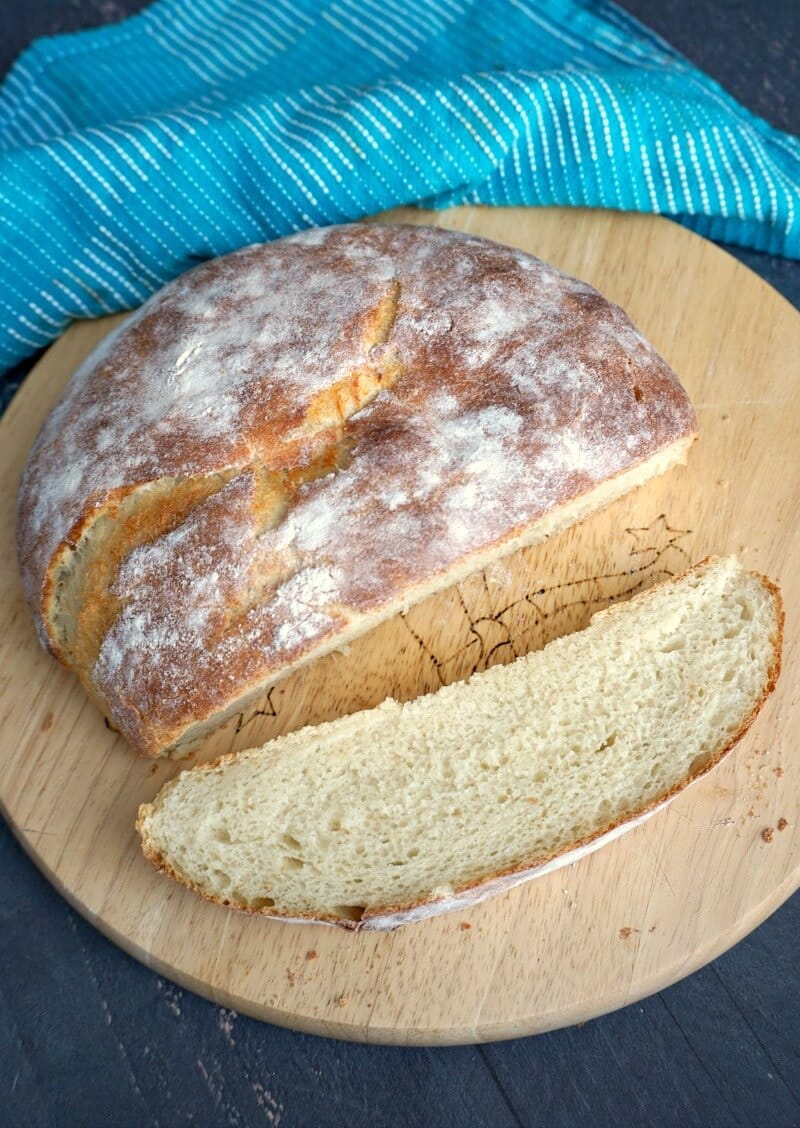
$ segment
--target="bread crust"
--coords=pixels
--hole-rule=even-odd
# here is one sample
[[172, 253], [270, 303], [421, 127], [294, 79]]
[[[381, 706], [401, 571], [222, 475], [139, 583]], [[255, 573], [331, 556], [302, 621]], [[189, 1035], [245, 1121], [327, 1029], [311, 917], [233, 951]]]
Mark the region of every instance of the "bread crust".
[[[87, 689], [134, 747], [151, 756], [193, 739], [292, 670], [367, 631], [392, 613], [523, 544], [534, 543], [682, 458], [696, 434], [695, 413], [674, 374], [620, 310], [590, 287], [519, 251], [441, 229], [356, 225], [316, 230], [210, 261], [171, 283], [102, 343], [80, 368], [37, 439], [22, 479], [17, 512], [17, 544], [21, 573], [42, 641], [62, 662], [75, 668]], [[90, 577], [111, 559], [113, 566], [103, 582]], [[179, 503], [196, 486], [197, 504]]]
[[[146, 838], [145, 822], [161, 797], [169, 792], [175, 781], [166, 783], [153, 803], [140, 805], [135, 826], [141, 838], [144, 855], [155, 868], [210, 903], [291, 923], [327, 924], [353, 931], [387, 931], [440, 914], [469, 907], [530, 880], [577, 861], [645, 821], [717, 766], [749, 730], [775, 686], [781, 670], [784, 622], [785, 616], [780, 588], [762, 573], [751, 571], [772, 597], [775, 613], [775, 633], [772, 639], [773, 653], [762, 693], [731, 739], [669, 791], [625, 816], [548, 855], [523, 861], [511, 867], [460, 885], [446, 898], [423, 898], [415, 902], [380, 906], [370, 909], [357, 921], [331, 914], [284, 915], [268, 907], [253, 907], [216, 897], [176, 870]], [[245, 751], [226, 754], [190, 770], [194, 772], [209, 772], [244, 755]], [[716, 557], [708, 556], [692, 567], [661, 584], [657, 588], [676, 583], [714, 561]], [[647, 600], [655, 589], [647, 589], [624, 603], [614, 604], [596, 615], [610, 615], [632, 602]]]

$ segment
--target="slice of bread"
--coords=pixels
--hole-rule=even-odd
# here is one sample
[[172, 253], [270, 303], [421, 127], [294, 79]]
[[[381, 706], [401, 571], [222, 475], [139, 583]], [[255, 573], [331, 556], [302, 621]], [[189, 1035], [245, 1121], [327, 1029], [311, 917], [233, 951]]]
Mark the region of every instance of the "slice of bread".
[[360, 929], [387, 928], [480, 900], [548, 869], [571, 862], [643, 819], [718, 762], [750, 725], [779, 675], [783, 615], [779, 590], [769, 581], [728, 558], [703, 561], [685, 574], [596, 615], [589, 627], [501, 668], [497, 667], [402, 706], [391, 700], [377, 708], [285, 736], [270, 743], [185, 772], [162, 788], [154, 803], [141, 806], [137, 824], [146, 856], [159, 868], [211, 901], [282, 918], [319, 920]]

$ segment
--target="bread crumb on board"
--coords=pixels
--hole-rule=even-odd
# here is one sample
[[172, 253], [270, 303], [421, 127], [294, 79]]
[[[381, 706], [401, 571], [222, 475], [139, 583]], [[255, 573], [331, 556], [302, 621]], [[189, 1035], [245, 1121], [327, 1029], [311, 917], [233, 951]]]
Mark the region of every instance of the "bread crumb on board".
[[463, 922], [460, 924], [460, 928], [462, 931], [466, 931], [471, 929], [471, 924], [467, 922]]
[[777, 827], [778, 831], [783, 831], [788, 826], [788, 822], [783, 816], [778, 820]]
[[297, 976], [293, 970], [287, 968], [287, 978], [289, 985], [293, 987], [295, 985]]
[[765, 827], [761, 832], [761, 836], [762, 840], [766, 843], [772, 843], [774, 835], [774, 831], [772, 827]]
[[312, 949], [306, 953], [306, 959], [310, 961], [318, 958], [318, 954], [316, 950]]
[[349, 1004], [350, 1000], [350, 994], [344, 993], [335, 997], [334, 1001], [338, 1007], [345, 1007]]
[[783, 768], [779, 765], [772, 770], [777, 778], [781, 778], [783, 776], [784, 772]]
[[630, 926], [625, 926], [619, 929], [619, 938], [625, 940], [629, 939], [633, 933], [640, 933], [641, 930]]

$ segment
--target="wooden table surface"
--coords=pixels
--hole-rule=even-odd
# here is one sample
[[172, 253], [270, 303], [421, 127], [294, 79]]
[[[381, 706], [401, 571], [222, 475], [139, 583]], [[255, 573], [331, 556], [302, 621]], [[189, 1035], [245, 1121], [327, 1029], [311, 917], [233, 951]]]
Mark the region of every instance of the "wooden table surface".
[[[179, 990], [127, 957], [67, 907], [0, 824], [0, 1123], [15, 1125], [445, 1125], [582, 1124], [793, 1125], [800, 1123], [800, 971], [797, 956], [800, 927], [800, 894], [727, 955], [669, 990], [585, 1026], [495, 1045], [429, 1050], [363, 1046], [320, 1039], [257, 1023]], [[796, 0], [627, 0], [624, 6], [655, 28], [756, 112], [784, 128], [800, 134], [800, 10]], [[136, 0], [8, 0], [0, 6], [0, 74], [31, 37], [113, 20], [144, 6]], [[737, 251], [737, 256], [800, 307], [800, 265]]]

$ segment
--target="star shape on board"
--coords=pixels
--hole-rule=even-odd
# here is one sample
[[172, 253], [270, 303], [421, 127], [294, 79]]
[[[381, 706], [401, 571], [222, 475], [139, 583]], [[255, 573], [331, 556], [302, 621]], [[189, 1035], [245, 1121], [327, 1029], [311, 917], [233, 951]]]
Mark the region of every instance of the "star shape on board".
[[630, 551], [631, 555], [637, 555], [647, 553], [663, 554], [668, 548], [673, 548], [684, 556], [689, 564], [691, 559], [685, 549], [679, 542], [691, 534], [693, 530], [673, 528], [669, 523], [667, 516], [662, 513], [655, 518], [648, 526], [640, 527], [629, 527], [624, 530], [631, 544]]

